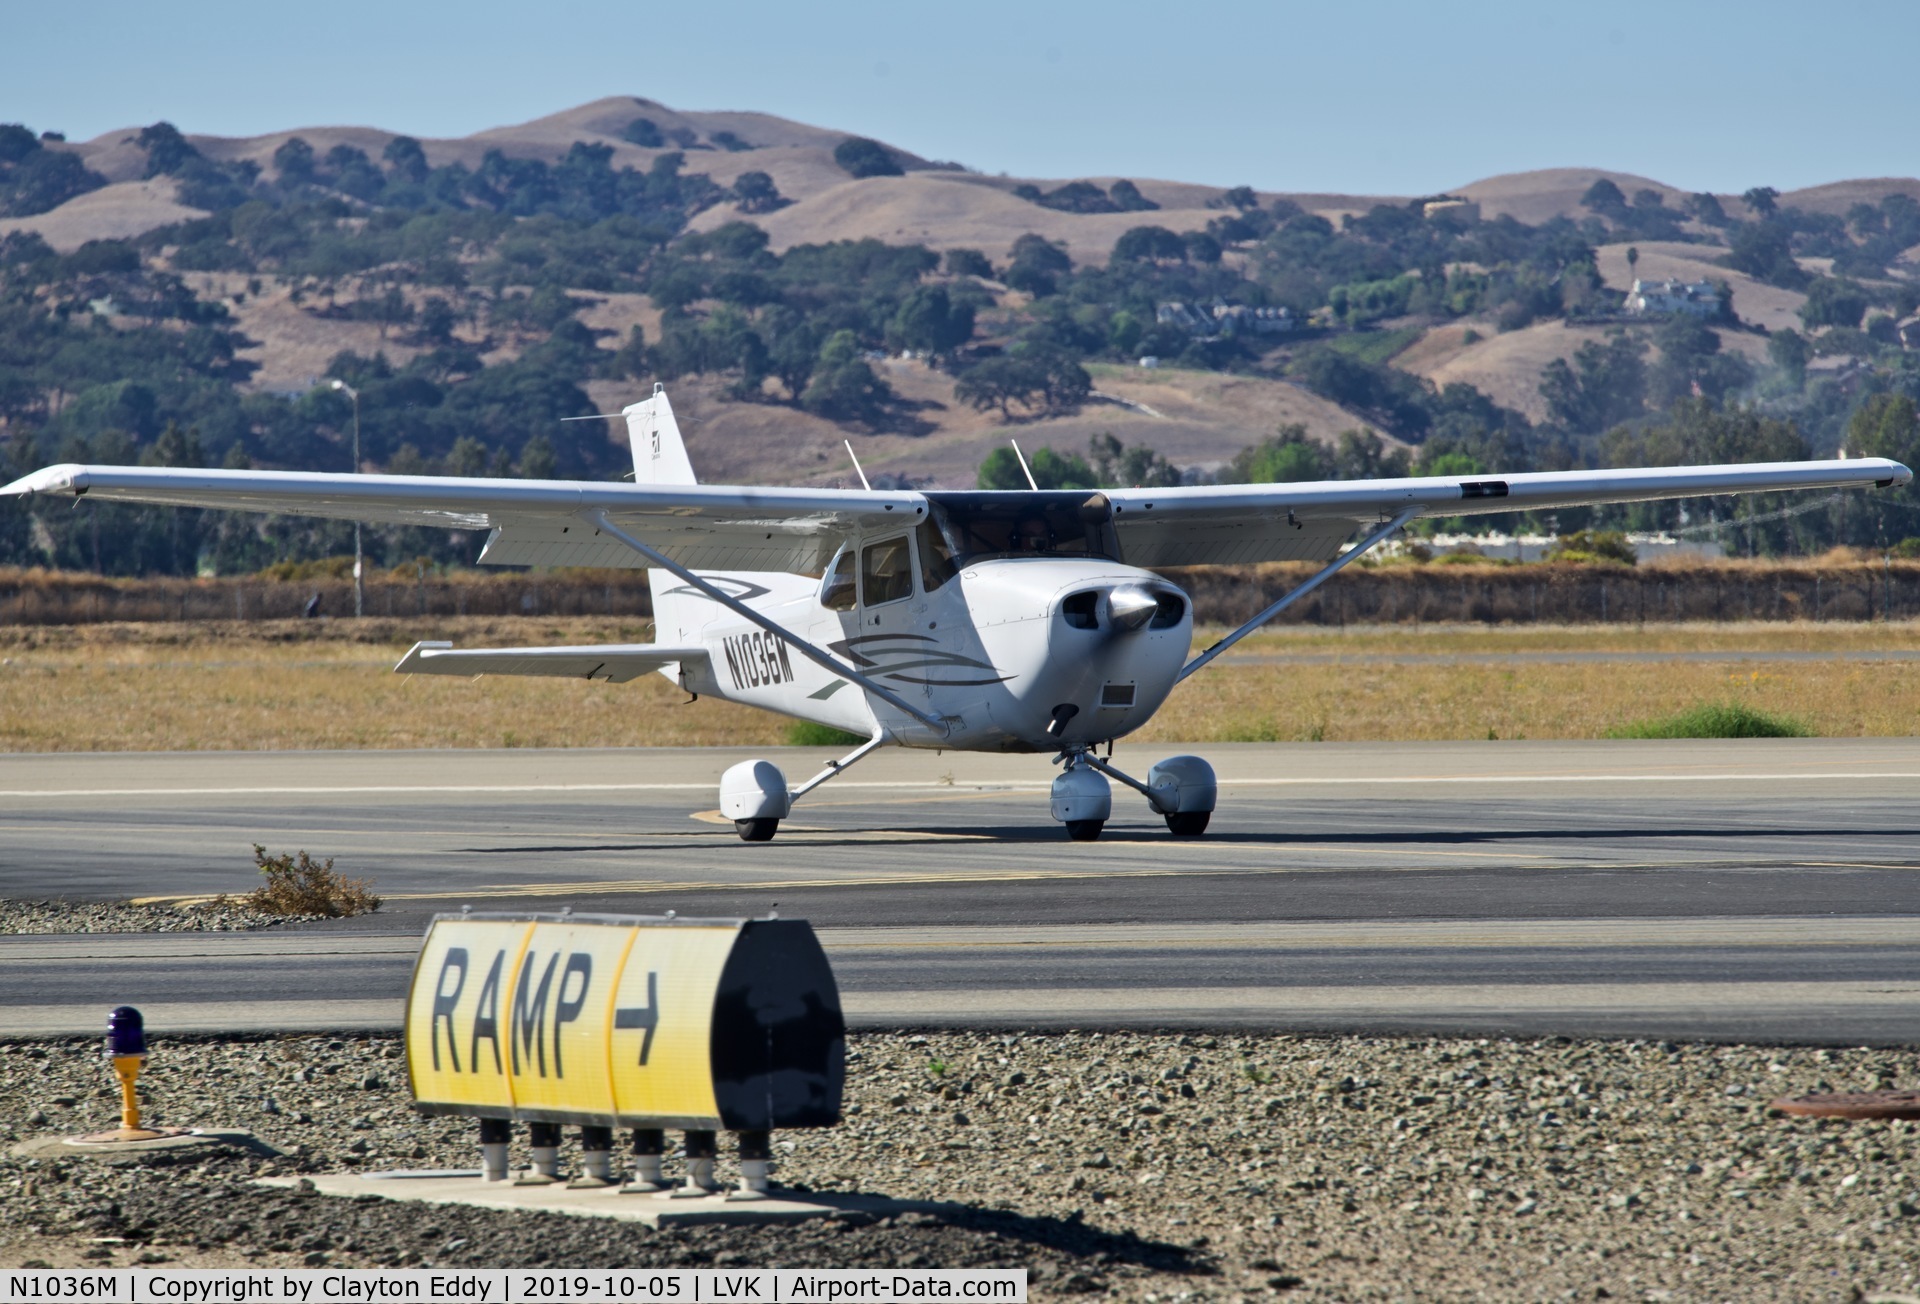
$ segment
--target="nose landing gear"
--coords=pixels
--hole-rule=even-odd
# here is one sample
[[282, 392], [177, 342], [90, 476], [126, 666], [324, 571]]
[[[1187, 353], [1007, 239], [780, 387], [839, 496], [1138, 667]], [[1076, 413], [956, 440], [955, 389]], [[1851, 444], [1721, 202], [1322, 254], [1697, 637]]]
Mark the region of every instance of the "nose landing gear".
[[1053, 818], [1064, 824], [1070, 838], [1076, 841], [1091, 841], [1097, 839], [1111, 813], [1111, 788], [1106, 778], [1089, 765], [1086, 752], [1063, 753], [1066, 768], [1051, 784], [1051, 811]]
[[1090, 745], [1066, 749], [1055, 760], [1065, 767], [1052, 784], [1051, 805], [1053, 817], [1064, 824], [1070, 838], [1077, 841], [1097, 840], [1111, 814], [1111, 779], [1140, 792], [1166, 821], [1169, 831], [1177, 838], [1201, 837], [1217, 804], [1217, 781], [1211, 765], [1196, 756], [1176, 756], [1157, 763], [1149, 771], [1147, 782], [1141, 783], [1093, 755]]

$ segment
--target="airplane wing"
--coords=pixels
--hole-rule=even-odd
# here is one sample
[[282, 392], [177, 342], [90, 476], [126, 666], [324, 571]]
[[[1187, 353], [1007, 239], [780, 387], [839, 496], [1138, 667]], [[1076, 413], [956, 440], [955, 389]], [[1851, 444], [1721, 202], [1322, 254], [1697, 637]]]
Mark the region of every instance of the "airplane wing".
[[708, 652], [704, 648], [638, 644], [456, 650], [450, 642], [421, 641], [415, 644], [395, 667], [396, 674], [551, 676], [622, 683], [678, 662], [707, 660]]
[[1903, 464], [1885, 459], [1863, 459], [1470, 476], [1108, 490], [1124, 560], [1146, 568], [1291, 560], [1329, 562], [1358, 525], [1416, 509], [1420, 516], [1447, 517], [1704, 496], [1824, 488], [1884, 488], [1908, 483], [1913, 475]]
[[45, 494], [189, 507], [266, 512], [492, 532], [479, 560], [500, 565], [645, 567], [645, 560], [583, 519], [582, 512], [603, 510], [611, 522], [690, 569], [802, 572], [821, 571], [846, 535], [924, 520], [927, 500], [918, 493], [494, 479], [102, 466], [63, 464], [42, 469], [0, 488], [0, 497]]
[[[0, 496], [42, 493], [219, 509], [259, 511], [492, 531], [480, 560], [489, 564], [639, 567], [645, 560], [583, 519], [586, 511], [603, 509], [613, 523], [690, 569], [807, 572], [820, 571], [845, 535], [924, 520], [928, 500], [917, 492], [789, 489], [91, 466], [47, 467], [0, 489]], [[1125, 561], [1148, 568], [1284, 560], [1330, 561], [1358, 525], [1412, 509], [1424, 516], [1457, 516], [1673, 498], [1804, 489], [1888, 487], [1912, 480], [1907, 467], [1883, 458], [1784, 463], [1122, 490], [1108, 492]]]

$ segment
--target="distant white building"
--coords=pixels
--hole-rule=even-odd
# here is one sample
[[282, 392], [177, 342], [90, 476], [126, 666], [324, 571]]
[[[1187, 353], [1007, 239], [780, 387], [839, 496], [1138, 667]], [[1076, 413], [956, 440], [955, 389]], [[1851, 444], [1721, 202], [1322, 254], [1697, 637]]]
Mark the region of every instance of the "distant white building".
[[[1531, 562], [1541, 561], [1559, 542], [1557, 536], [1538, 534], [1516, 536], [1502, 533], [1484, 534], [1441, 534], [1405, 541], [1398, 546], [1403, 549], [1413, 542], [1424, 546], [1437, 555], [1453, 552], [1474, 552], [1489, 558]], [[1669, 558], [1719, 559], [1726, 555], [1724, 546], [1715, 539], [1677, 536], [1670, 533], [1635, 533], [1625, 535], [1626, 541], [1641, 561]], [[1381, 551], [1392, 552], [1395, 545], [1388, 544]]]
[[1654, 281], [1635, 279], [1625, 301], [1625, 310], [1630, 313], [1644, 315], [1671, 315], [1686, 313], [1708, 318], [1718, 316], [1723, 308], [1719, 288], [1709, 281], [1685, 282], [1673, 279]]
[[1212, 315], [1224, 333], [1276, 334], [1290, 332], [1299, 324], [1287, 307], [1255, 307], [1217, 302], [1212, 309]]
[[1253, 307], [1216, 299], [1211, 305], [1205, 306], [1174, 302], [1159, 304], [1156, 310], [1157, 324], [1172, 326], [1196, 337], [1209, 338], [1220, 335], [1286, 333], [1298, 328], [1299, 322], [1287, 307]]

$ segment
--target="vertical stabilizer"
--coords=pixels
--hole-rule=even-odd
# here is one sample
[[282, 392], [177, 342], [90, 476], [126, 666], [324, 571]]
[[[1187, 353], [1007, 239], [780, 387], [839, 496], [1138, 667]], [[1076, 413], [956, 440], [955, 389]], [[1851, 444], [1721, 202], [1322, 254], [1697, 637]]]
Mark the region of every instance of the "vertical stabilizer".
[[[634, 462], [634, 483], [639, 486], [693, 485], [697, 483], [664, 387], [656, 384], [650, 398], [624, 408]], [[682, 585], [671, 573], [654, 566], [647, 571], [657, 639], [697, 637], [699, 612], [685, 594], [672, 592]], [[677, 665], [662, 671], [678, 673]]]
[[635, 483], [639, 485], [692, 485], [697, 483], [666, 393], [657, 383], [651, 398], [624, 408], [635, 467]]

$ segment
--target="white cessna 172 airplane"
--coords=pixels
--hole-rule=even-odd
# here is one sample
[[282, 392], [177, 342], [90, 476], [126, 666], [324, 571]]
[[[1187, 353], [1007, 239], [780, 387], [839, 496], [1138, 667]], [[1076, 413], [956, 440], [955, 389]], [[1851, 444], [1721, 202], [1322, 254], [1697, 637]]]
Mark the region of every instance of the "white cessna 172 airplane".
[[[634, 484], [70, 465], [47, 467], [0, 489], [0, 495], [46, 494], [491, 531], [479, 561], [494, 565], [650, 567], [655, 644], [474, 649], [421, 641], [395, 666], [398, 673], [547, 675], [623, 682], [656, 670], [687, 689], [866, 735], [869, 740], [796, 787], [769, 760], [747, 760], [724, 772], [719, 803], [745, 841], [770, 840], [795, 800], [881, 746], [1056, 754], [1050, 811], [1074, 840], [1096, 839], [1111, 812], [1111, 779], [1141, 794], [1177, 837], [1201, 835], [1217, 802], [1215, 773], [1200, 757], [1172, 756], [1136, 779], [1111, 766], [1111, 742], [1143, 726], [1182, 680], [1414, 519], [1764, 491], [1905, 485], [1912, 473], [1897, 461], [1866, 459], [1486, 476], [1088, 491], [924, 492], [712, 486], [697, 483], [665, 392], [624, 409], [635, 461]], [[1323, 562], [1320, 572], [1191, 660], [1190, 600], [1157, 568], [1282, 560]]]

